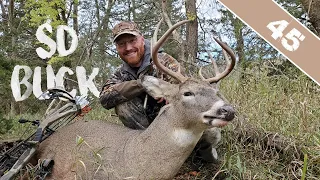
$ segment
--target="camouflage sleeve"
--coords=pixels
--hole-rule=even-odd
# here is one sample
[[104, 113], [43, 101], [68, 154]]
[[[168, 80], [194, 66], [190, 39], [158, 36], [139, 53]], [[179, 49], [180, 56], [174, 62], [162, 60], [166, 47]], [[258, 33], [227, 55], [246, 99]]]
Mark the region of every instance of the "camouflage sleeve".
[[120, 70], [118, 69], [110, 79], [108, 79], [102, 88], [99, 98], [102, 106], [107, 109], [110, 109], [121, 103], [128, 101], [142, 93], [144, 91], [142, 87], [139, 82], [139, 81], [135, 80], [127, 81], [122, 81], [121, 74]]
[[[113, 75], [110, 79], [108, 79], [102, 88], [99, 99], [102, 106], [107, 109], [110, 109], [121, 103], [128, 101], [144, 92], [144, 88], [140, 85], [139, 80], [124, 81], [119, 68]], [[158, 54], [158, 58], [160, 62], [170, 69], [176, 72], [179, 71], [180, 67], [178, 61], [168, 54], [162, 52]], [[153, 71], [151, 74], [156, 77], [164, 80], [171, 83], [179, 83], [173, 78], [163, 73], [156, 68], [153, 63]]]

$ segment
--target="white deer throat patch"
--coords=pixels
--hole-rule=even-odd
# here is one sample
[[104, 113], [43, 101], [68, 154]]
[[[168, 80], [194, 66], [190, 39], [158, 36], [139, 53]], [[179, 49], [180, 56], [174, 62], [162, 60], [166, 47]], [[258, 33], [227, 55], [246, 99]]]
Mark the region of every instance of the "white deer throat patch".
[[202, 134], [203, 133], [197, 134], [195, 134], [191, 131], [184, 129], [175, 129], [171, 137], [175, 144], [176, 144], [181, 147], [185, 147], [190, 145], [192, 144], [196, 144], [197, 142], [200, 138]]

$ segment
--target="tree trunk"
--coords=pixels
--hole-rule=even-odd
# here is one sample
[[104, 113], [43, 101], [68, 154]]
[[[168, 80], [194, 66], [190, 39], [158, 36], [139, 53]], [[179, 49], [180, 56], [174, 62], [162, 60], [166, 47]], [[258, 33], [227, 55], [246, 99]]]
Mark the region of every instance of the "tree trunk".
[[16, 112], [15, 107], [15, 101], [13, 100], [11, 100], [10, 105], [10, 117], [13, 117], [14, 116]]
[[304, 8], [308, 14], [311, 23], [315, 29], [318, 36], [320, 35], [320, 4], [320, 0], [301, 0], [301, 2]]
[[79, 35], [79, 31], [78, 18], [78, 2], [74, 1], [73, 8], [73, 27], [76, 32], [77, 35]]
[[14, 14], [14, 0], [10, 0], [9, 2], [8, 13], [10, 26], [14, 25], [13, 24]]
[[[242, 68], [242, 72], [244, 72], [247, 67], [246, 66], [246, 58], [244, 48], [244, 40], [243, 33], [244, 25], [241, 20], [235, 17], [234, 16], [231, 12], [227, 11], [225, 11], [225, 15], [228, 20], [230, 21], [236, 41], [236, 48], [235, 46], [236, 53], [238, 57], [240, 67]], [[239, 79], [243, 79], [245, 74], [241, 74]]]
[[[179, 46], [178, 59], [177, 59], [180, 64], [182, 64], [183, 61], [185, 61], [185, 46], [186, 42], [182, 39], [180, 33], [176, 30], [175, 29], [172, 33], [173, 37], [174, 40], [178, 42]], [[173, 26], [170, 18], [167, 12], [167, 2], [166, 0], [162, 0], [162, 5], [161, 3], [162, 9], [162, 15], [164, 20], [170, 29]]]
[[2, 15], [3, 23], [4, 27], [6, 27], [6, 23], [8, 19], [5, 7], [6, 6], [2, 3], [4, 3], [3, 0], [0, 0], [1, 14], [2, 12], [1, 17]]
[[16, 31], [14, 25], [14, 0], [10, 0], [9, 2], [8, 11], [8, 23], [10, 31], [8, 32], [10, 32], [11, 40], [11, 52], [9, 56], [12, 58], [15, 58], [16, 56], [16, 47], [15, 49], [16, 43], [16, 33], [15, 35]]
[[131, 10], [130, 10], [132, 14], [133, 20], [134, 21], [138, 20], [137, 19], [135, 10], [136, 8], [135, 0], [131, 0]]
[[[186, 47], [186, 55], [188, 64], [185, 64], [184, 68], [185, 67], [189, 67], [187, 68], [186, 69], [186, 73], [190, 74], [194, 74], [192, 73], [195, 72], [196, 68], [189, 64], [194, 64], [196, 61], [197, 54], [198, 48], [198, 22], [196, 17], [195, 20], [190, 23], [187, 24], [186, 41], [187, 46]], [[185, 3], [186, 11], [187, 15], [188, 17], [188, 15], [197, 17], [196, 6], [196, 1], [194, 0], [186, 0]]]
[[112, 8], [115, 2], [115, 0], [108, 0], [108, 7], [107, 5], [106, 11], [101, 23], [101, 28], [97, 30], [99, 34], [100, 39], [99, 40], [98, 45], [100, 53], [100, 56], [101, 54], [103, 59], [105, 56], [105, 44], [107, 40], [107, 37], [105, 37], [109, 34], [107, 33], [108, 27], [111, 11]]
[[243, 23], [237, 18], [236, 18], [233, 23], [234, 23], [234, 31], [237, 43], [236, 50], [238, 53], [239, 62], [243, 62], [245, 59], [244, 48], [244, 44], [243, 33], [242, 31], [244, 27]]
[[100, 22], [101, 24], [100, 19], [100, 11], [99, 4], [98, 0], [95, 0], [96, 13], [97, 23], [98, 27], [100, 27]]

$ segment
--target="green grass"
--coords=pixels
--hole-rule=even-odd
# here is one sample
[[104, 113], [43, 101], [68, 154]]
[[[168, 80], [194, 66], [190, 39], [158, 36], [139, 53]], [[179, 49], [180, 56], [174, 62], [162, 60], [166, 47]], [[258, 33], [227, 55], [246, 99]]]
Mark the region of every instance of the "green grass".
[[88, 120], [103, 120], [109, 122], [120, 124], [122, 124], [120, 120], [118, 119], [116, 113], [115, 115], [114, 109], [108, 110], [104, 109], [101, 105], [98, 99], [97, 99], [93, 101], [94, 102], [90, 105], [92, 108], [92, 109], [89, 113], [85, 115], [85, 119]]
[[42, 118], [42, 114], [40, 113], [34, 114], [26, 113], [24, 114], [14, 115], [8, 116], [10, 115], [3, 117], [5, 118], [1, 121], [1, 125], [2, 133], [0, 133], [0, 143], [2, 139], [3, 140], [13, 139], [11, 140], [17, 139], [21, 139], [25, 138], [35, 131], [36, 127], [31, 125], [30, 123], [22, 124], [21, 124], [18, 122], [20, 118], [23, 118], [31, 121], [32, 120], [39, 120]]
[[[224, 167], [229, 177], [233, 179], [304, 179], [320, 179], [320, 160], [319, 156], [320, 144], [320, 105], [319, 86], [301, 73], [297, 75], [294, 79], [288, 80], [288, 76], [283, 75], [277, 76], [267, 76], [266, 72], [260, 73], [258, 77], [255, 73], [247, 73], [243, 80], [236, 78], [237, 71], [234, 75], [222, 82], [220, 89], [227, 99], [236, 107], [238, 117], [231, 126], [227, 127], [223, 132], [224, 141], [221, 145], [220, 153], [225, 153], [224, 161], [226, 161]], [[270, 145], [271, 140], [274, 144]], [[308, 156], [308, 159], [303, 157]]]
[[[13, 139], [12, 140], [27, 138], [26, 137], [36, 130], [36, 127], [31, 125], [30, 123], [22, 124], [18, 122], [20, 118], [26, 119], [31, 121], [34, 120], [42, 120], [45, 112], [45, 108], [41, 109], [36, 113], [32, 114], [28, 113], [13, 115], [8, 115], [3, 117], [3, 118], [0, 122], [0, 143], [2, 139], [3, 140]], [[98, 100], [97, 99], [92, 101], [91, 105], [92, 109], [89, 113], [84, 116], [84, 120], [104, 120], [110, 122], [121, 124], [121, 123], [117, 118], [115, 115], [114, 110], [107, 110], [105, 109], [100, 105]], [[43, 101], [39, 101], [40, 104]]]

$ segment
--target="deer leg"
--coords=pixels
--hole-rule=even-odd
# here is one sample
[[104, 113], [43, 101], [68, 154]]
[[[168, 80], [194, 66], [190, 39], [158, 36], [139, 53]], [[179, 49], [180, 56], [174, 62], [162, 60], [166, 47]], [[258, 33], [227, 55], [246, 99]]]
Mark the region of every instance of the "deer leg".
[[219, 128], [212, 128], [207, 130], [206, 130], [202, 136], [197, 144], [195, 149], [197, 156], [198, 156], [204, 161], [208, 163], [213, 163], [217, 161], [218, 159], [218, 155], [216, 149], [216, 147], [218, 143], [221, 139], [221, 132]]

